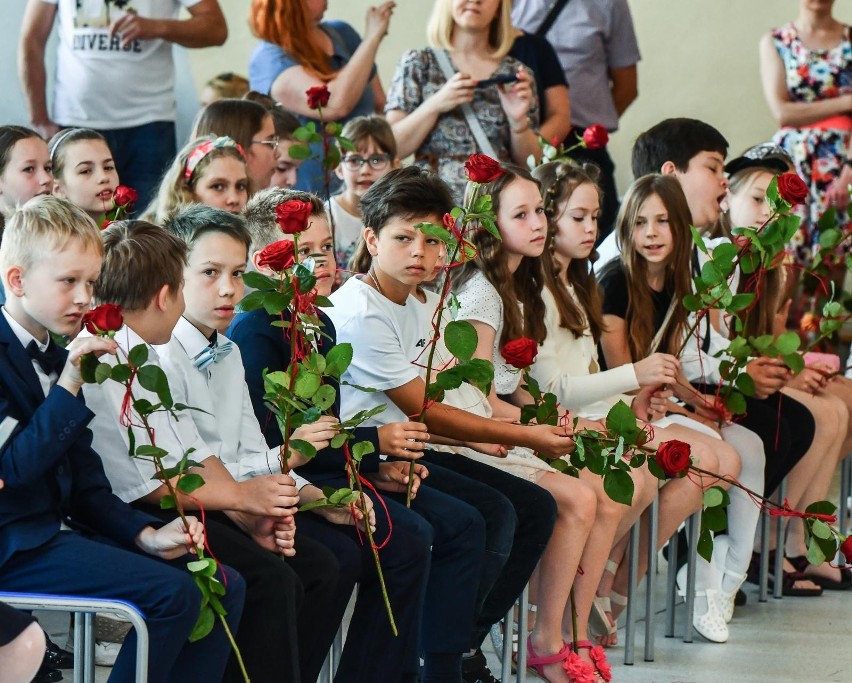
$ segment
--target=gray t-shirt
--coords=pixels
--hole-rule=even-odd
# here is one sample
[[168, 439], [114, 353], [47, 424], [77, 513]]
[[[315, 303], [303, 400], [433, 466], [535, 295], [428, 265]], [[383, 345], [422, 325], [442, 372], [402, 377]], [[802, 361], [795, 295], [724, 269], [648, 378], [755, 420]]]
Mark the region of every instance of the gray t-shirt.
[[[597, 122], [613, 132], [618, 126], [618, 117], [611, 95], [608, 71], [635, 65], [641, 58], [627, 0], [569, 0], [545, 36], [556, 51], [571, 89], [571, 124], [582, 129]], [[535, 32], [542, 23], [552, 5], [554, 0], [513, 0], [512, 23], [528, 32]]]

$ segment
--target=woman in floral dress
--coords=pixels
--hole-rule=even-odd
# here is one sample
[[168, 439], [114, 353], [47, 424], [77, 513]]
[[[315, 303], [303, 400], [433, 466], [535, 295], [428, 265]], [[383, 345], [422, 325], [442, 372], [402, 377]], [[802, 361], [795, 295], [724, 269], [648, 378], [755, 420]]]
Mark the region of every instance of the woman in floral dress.
[[837, 21], [832, 14], [833, 0], [800, 0], [800, 13], [794, 21], [764, 36], [761, 42], [761, 72], [765, 96], [774, 117], [781, 127], [772, 140], [794, 159], [797, 172], [811, 188], [811, 205], [800, 208], [803, 220], [800, 232], [792, 240], [800, 258], [805, 260], [818, 240], [817, 223], [828, 207], [835, 206], [838, 211], [838, 224], [845, 224], [852, 173], [850, 142], [852, 134], [852, 38], [849, 26]]

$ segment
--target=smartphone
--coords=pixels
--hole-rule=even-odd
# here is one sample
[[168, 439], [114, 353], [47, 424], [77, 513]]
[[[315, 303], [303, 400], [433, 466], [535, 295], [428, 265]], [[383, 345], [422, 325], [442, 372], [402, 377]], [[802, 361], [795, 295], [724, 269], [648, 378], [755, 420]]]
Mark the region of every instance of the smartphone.
[[480, 88], [487, 87], [492, 85], [507, 84], [513, 83], [518, 80], [516, 74], [510, 74], [506, 75], [500, 75], [490, 78], [478, 81], [475, 87]]

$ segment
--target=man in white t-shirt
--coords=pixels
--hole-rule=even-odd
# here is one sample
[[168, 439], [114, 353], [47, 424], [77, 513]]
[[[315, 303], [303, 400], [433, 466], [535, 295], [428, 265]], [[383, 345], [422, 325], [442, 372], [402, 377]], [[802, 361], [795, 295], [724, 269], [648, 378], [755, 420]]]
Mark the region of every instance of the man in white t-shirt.
[[[138, 207], [145, 206], [154, 193], [161, 174], [176, 154], [175, 128], [176, 108], [174, 87], [175, 73], [172, 52], [172, 42], [187, 47], [204, 47], [223, 44], [227, 36], [227, 27], [218, 0], [29, 0], [22, 25], [19, 46], [19, 74], [34, 128], [48, 139], [64, 126], [93, 128], [104, 134], [113, 154], [122, 183], [134, 187], [139, 193]], [[59, 36], [52, 113], [48, 112], [46, 88], [45, 47], [56, 18]], [[181, 8], [186, 8], [190, 16], [184, 19], [177, 18]]]

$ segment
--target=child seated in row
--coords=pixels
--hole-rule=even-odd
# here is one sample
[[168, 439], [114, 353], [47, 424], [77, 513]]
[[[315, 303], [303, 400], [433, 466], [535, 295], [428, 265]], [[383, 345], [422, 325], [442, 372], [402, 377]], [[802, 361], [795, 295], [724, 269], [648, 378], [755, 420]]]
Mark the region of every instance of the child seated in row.
[[[362, 459], [361, 472], [380, 493], [369, 495], [377, 502], [380, 494], [389, 519], [379, 514], [376, 521], [381, 538], [384, 524], [393, 524], [393, 534], [408, 539], [428, 539], [431, 549], [426, 597], [419, 620], [422, 637], [406, 644], [391, 640], [386, 649], [391, 663], [399, 656], [398, 648], [402, 646], [404, 680], [416, 680], [420, 649], [425, 659], [424, 680], [458, 682], [460, 657], [469, 647], [476, 594], [483, 562], [484, 532], [482, 515], [474, 508], [428, 485], [435, 473], [420, 466], [416, 467], [415, 497], [409, 510], [403, 502], [408, 480], [408, 461], [387, 460], [387, 454], [416, 460], [430, 437], [424, 425], [411, 422], [403, 415], [388, 423], [356, 429], [356, 440], [371, 439], [376, 449]], [[276, 223], [276, 207], [291, 199], [306, 202], [312, 206], [308, 229], [299, 234], [299, 260], [313, 255], [318, 294], [326, 296], [330, 293], [336, 268], [331, 247], [331, 236], [321, 200], [309, 193], [270, 189], [253, 196], [243, 214], [252, 237], [251, 260], [257, 271], [271, 275], [269, 267], [259, 264], [261, 250], [284, 237]], [[254, 410], [270, 445], [280, 445], [283, 441], [274, 418], [264, 403], [263, 373], [287, 369], [290, 362], [291, 346], [281, 328], [270, 325], [280, 318], [260, 309], [238, 315], [229, 329], [227, 335], [240, 346]], [[327, 448], [303, 468], [315, 482], [336, 486], [348, 486], [343, 449]], [[372, 669], [377, 663], [345, 650], [340, 672], [352, 669], [358, 676], [381, 680]], [[325, 354], [337, 342], [336, 331], [325, 309], [317, 312], [324, 328], [316, 343], [318, 352]], [[339, 395], [335, 403], [335, 413], [340, 414]], [[427, 479], [417, 488], [420, 478]]]
[[[337, 561], [321, 546], [305, 538], [293, 543], [295, 507], [298, 493], [291, 477], [274, 473], [237, 483], [222, 463], [211, 445], [202, 440], [190, 411], [182, 411], [178, 418], [168, 411], [157, 411], [146, 418], [158, 445], [168, 453], [163, 459], [164, 467], [175, 467], [189, 448], [195, 449], [191, 457], [202, 465], [198, 471], [206, 482], [189, 496], [180, 494], [185, 508], [205, 510], [205, 529], [212, 551], [221, 561], [232, 564], [247, 580], [245, 619], [235, 635], [252, 679], [296, 681], [318, 675], [327, 646], [309, 660], [303, 660], [297, 639], [316, 635], [308, 626], [320, 627], [338, 576]], [[93, 289], [98, 302], [115, 304], [123, 308], [124, 324], [115, 334], [121, 358], [139, 344], [147, 348], [149, 364], [162, 366], [155, 345], [168, 343], [184, 308], [183, 287], [187, 245], [161, 228], [142, 221], [117, 221], [102, 232], [105, 254], [103, 267]], [[126, 389], [116, 381], [85, 385], [84, 396], [95, 415], [92, 424], [95, 447], [100, 454], [109, 480], [120, 498], [157, 518], [171, 514], [159, 506], [168, 489], [155, 478], [151, 460], [128, 456], [131, 435], [135, 444], [150, 444], [153, 436], [135, 419], [129, 434], [122, 418]], [[156, 405], [159, 395], [142, 387], [137, 376], [131, 384], [134, 401], [145, 399]], [[172, 392], [174, 402], [192, 405], [176, 382]], [[239, 680], [239, 668], [232, 659], [227, 680]], [[274, 642], [278, 658], [269, 658], [269, 644]], [[82, 331], [79, 339], [90, 337], [89, 331]], [[108, 356], [105, 362], [114, 363], [116, 357]], [[279, 552], [289, 556], [282, 562]], [[308, 610], [310, 619], [301, 616]]]
[[[186, 569], [187, 549], [203, 543], [203, 529], [193, 517], [186, 529], [178, 519], [156, 517], [133, 509], [112, 492], [88, 427], [95, 416], [82, 400], [81, 356], [89, 353], [109, 359], [116, 351], [115, 341], [88, 336], [75, 338], [66, 351], [58, 347], [49, 334], [74, 336], [91, 301], [93, 285], [100, 273], [103, 251], [99, 229], [90, 217], [69, 202], [52, 197], [38, 197], [29, 201], [9, 220], [0, 249], [0, 262], [8, 298], [0, 316], [0, 417], [16, 419], [18, 426], [0, 451], [0, 477], [6, 483], [0, 494], [0, 581], [7, 591], [85, 595], [133, 602], [145, 616], [150, 640], [149, 677], [159, 681], [220, 681], [230, 649], [223, 629], [217, 624], [210, 635], [190, 645], [187, 639], [199, 615], [201, 594]], [[241, 576], [224, 567], [227, 594], [223, 598], [231, 630], [239, 624], [245, 589]], [[133, 677], [136, 634], [130, 633], [117, 659], [109, 680], [124, 681]], [[92, 532], [106, 538], [107, 544], [91, 539]]]
[[[251, 404], [239, 347], [222, 335], [234, 317], [234, 305], [243, 298], [243, 280], [251, 239], [241, 218], [197, 204], [182, 208], [166, 222], [166, 230], [187, 244], [188, 253], [184, 276], [185, 311], [175, 327], [170, 343], [156, 347], [173, 386], [179, 385], [190, 404], [199, 409], [192, 416], [204, 441], [212, 447], [236, 480], [246, 480], [280, 471], [279, 457], [280, 447], [268, 448]], [[428, 569], [429, 545], [425, 537], [414, 537], [397, 528], [380, 554], [399, 637], [393, 637], [386, 615], [370, 546], [361, 542], [353, 523], [377, 525], [372, 509], [363, 510], [325, 507], [298, 515], [299, 543], [306, 537], [319, 542], [333, 552], [340, 565], [338, 586], [328, 594], [328, 604], [311, 606], [325, 615], [321, 620], [311, 612], [299, 624], [302, 659], [308, 659], [306, 647], [322, 659], [339, 626], [356, 581], [360, 588], [337, 680], [367, 683], [374, 680], [399, 681], [402, 675], [404, 643], [417, 637], [421, 601]], [[309, 441], [324, 458], [331, 438], [337, 434], [336, 421], [324, 418], [295, 430], [292, 438]], [[321, 489], [300, 480], [299, 503], [309, 503], [323, 496]], [[269, 676], [254, 672], [254, 680], [270, 680], [278, 663], [271, 658]], [[259, 648], [268, 643], [269, 632], [257, 630]], [[313, 680], [315, 673], [306, 671], [303, 680]], [[296, 452], [290, 454], [290, 465], [298, 461]], [[384, 518], [380, 537], [387, 535]], [[310, 250], [310, 240], [302, 244]], [[253, 628], [267, 629], [263, 623]], [[282, 329], [269, 327], [280, 334]]]

